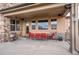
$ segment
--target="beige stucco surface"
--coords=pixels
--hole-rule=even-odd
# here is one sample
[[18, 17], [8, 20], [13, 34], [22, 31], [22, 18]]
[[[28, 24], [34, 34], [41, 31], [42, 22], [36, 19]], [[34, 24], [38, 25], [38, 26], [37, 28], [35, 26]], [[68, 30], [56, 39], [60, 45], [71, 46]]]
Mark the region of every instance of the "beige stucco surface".
[[[48, 24], [48, 30], [39, 30], [38, 28], [38, 24], [36, 30], [32, 30], [30, 27], [30, 31], [36, 33], [34, 32], [39, 32], [43, 33], [44, 32], [48, 33], [53, 32], [58, 32], [65, 33], [68, 27], [66, 23], [68, 21], [63, 17], [49, 17], [45, 18], [40, 18], [36, 19], [37, 21], [41, 19], [47, 19], [48, 21], [49, 26]], [[56, 18], [57, 20], [57, 29], [51, 29], [51, 19], [53, 19]], [[31, 21], [29, 26], [31, 27]]]

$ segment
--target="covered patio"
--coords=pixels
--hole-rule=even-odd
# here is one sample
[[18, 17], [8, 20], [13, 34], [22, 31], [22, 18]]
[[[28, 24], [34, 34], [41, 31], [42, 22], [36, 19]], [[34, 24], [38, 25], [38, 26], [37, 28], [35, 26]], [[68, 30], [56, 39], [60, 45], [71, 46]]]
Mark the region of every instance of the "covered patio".
[[[15, 32], [19, 35], [17, 36], [28, 36], [29, 32], [31, 32], [35, 34], [38, 33], [42, 33], [51, 34], [55, 32], [60, 33], [62, 33], [63, 37], [64, 37], [66, 30], [67, 32], [68, 26], [64, 23], [68, 22], [65, 20], [66, 13], [67, 14], [70, 10], [66, 8], [66, 4], [56, 4], [50, 3], [52, 4], [47, 3], [43, 4], [37, 3], [39, 4], [32, 4], [30, 5], [17, 8], [13, 8], [12, 10], [12, 8], [8, 10], [4, 11], [2, 11], [2, 12], [6, 18], [7, 18], [5, 22], [8, 22], [8, 25], [10, 25], [9, 29], [11, 34], [11, 32]], [[12, 23], [15, 22], [19, 22], [17, 26], [17, 23], [15, 24]], [[63, 28], [64, 27], [66, 28]]]
[[[36, 54], [45, 54], [46, 53], [46, 54], [53, 54], [53, 53], [56, 53], [56, 51], [58, 51], [59, 50], [59, 53], [56, 54], [59, 54], [60, 53], [60, 54], [65, 54], [63, 52], [65, 52], [65, 53], [68, 52], [68, 54], [70, 54], [70, 52], [74, 54], [76, 54], [77, 52], [79, 52], [79, 39], [78, 38], [79, 36], [78, 36], [78, 13], [77, 12], [78, 12], [78, 4], [41, 4], [40, 2], [39, 4], [28, 5], [29, 6], [19, 7], [19, 8], [13, 8], [13, 9], [12, 8], [8, 10], [8, 9], [7, 10], [3, 10], [1, 12], [4, 15], [5, 18], [5, 24], [10, 25], [8, 27], [6, 26], [7, 29], [7, 34], [9, 34], [9, 35], [7, 36], [8, 37], [10, 34], [9, 34], [9, 31], [11, 33], [11, 32], [16, 32], [18, 34], [18, 36], [23, 36], [24, 37], [24, 36], [28, 36], [29, 32], [35, 33], [36, 34], [36, 33], [46, 33], [48, 34], [53, 32], [59, 32], [59, 33], [62, 33], [63, 35], [65, 35], [65, 33], [67, 30], [68, 29], [67, 26], [65, 26], [65, 17], [68, 12], [70, 12], [70, 28], [69, 28], [69, 32], [70, 32], [69, 35], [70, 35], [70, 38], [69, 38], [69, 45], [71, 46], [69, 47], [70, 52], [68, 52], [68, 50], [65, 50], [61, 48], [64, 46], [65, 43], [65, 41], [57, 42], [57, 41], [51, 41], [50, 39], [49, 41], [46, 40], [46, 41], [43, 41], [43, 44], [41, 46], [40, 47], [38, 47], [40, 45], [42, 41], [40, 42], [40, 41], [37, 41], [39, 44], [36, 44], [32, 46], [32, 45], [30, 45], [30, 44], [32, 44], [32, 43], [30, 43], [31, 42], [35, 41], [36, 42], [35, 40], [27, 40], [25, 42], [27, 41], [27, 43], [25, 45], [30, 45], [30, 46], [27, 47], [31, 47], [32, 50], [32, 47], [33, 47], [33, 50], [35, 48], [35, 50], [38, 50], [41, 51], [41, 53], [40, 52], [39, 53], [38, 52], [35, 52]], [[10, 30], [10, 26], [14, 24], [10, 24], [10, 21], [12, 21], [12, 19], [15, 19], [15, 22], [17, 22], [16, 20], [18, 19], [20, 21], [20, 24], [21, 26], [19, 28], [20, 28], [19, 31], [17, 31], [18, 30], [18, 27], [17, 28], [15, 27], [15, 29], [11, 29], [16, 31], [12, 31]], [[47, 20], [47, 24], [46, 25], [47, 25], [47, 27], [44, 30], [41, 29], [41, 30], [39, 29], [39, 22], [41, 22], [41, 21], [38, 21], [42, 19], [42, 20]], [[51, 24], [52, 24], [52, 21], [51, 21], [52, 19], [57, 19], [58, 22], [58, 26], [57, 25], [55, 30], [54, 29], [52, 30], [52, 27]], [[46, 51], [48, 51], [49, 49], [52, 49], [53, 51], [55, 51], [55, 52], [50, 52], [50, 53], [46, 52]], [[36, 23], [36, 25], [34, 25], [35, 26], [35, 28], [32, 28], [32, 22]], [[44, 51], [45, 50], [44, 48], [46, 48], [46, 51], [44, 53], [42, 53], [42, 51]], [[13, 43], [9, 43], [14, 45], [14, 43], [17, 44], [16, 42], [13, 42]], [[29, 50], [32, 51], [34, 53], [34, 50], [33, 51], [29, 49], [27, 50], [27, 53]], [[47, 46], [45, 46], [48, 41], [49, 44], [47, 44]], [[2, 44], [5, 46], [4, 44], [7, 44], [7, 43]], [[60, 44], [60, 47], [57, 46]], [[27, 29], [29, 25], [29, 29]], [[44, 49], [41, 51], [42, 48]], [[52, 46], [51, 46], [51, 43], [52, 43]], [[44, 45], [44, 43], [46, 44]], [[41, 46], [43, 47], [41, 48]], [[53, 48], [55, 48], [55, 50]], [[56, 48], [58, 48], [57, 50]], [[6, 31], [5, 31], [6, 34]], [[18, 18], [16, 19], [16, 18]], [[47, 28], [47, 27], [49, 27]], [[29, 41], [31, 41], [29, 42]], [[20, 47], [22, 47], [20, 46]], [[39, 48], [37, 49], [37, 48]], [[14, 51], [14, 52], [16, 52]], [[16, 25], [16, 24], [15, 24]], [[47, 29], [47, 30], [46, 30]], [[24, 42], [23, 42], [24, 43]], [[29, 43], [28, 42], [29, 42]], [[29, 44], [30, 43], [30, 44]], [[33, 43], [34, 44], [34, 43]], [[20, 44], [19, 44], [20, 45]], [[49, 44], [50, 44], [50, 45]], [[55, 45], [54, 45], [55, 44]], [[63, 45], [63, 46], [62, 46]], [[50, 47], [51, 46], [51, 47]], [[46, 48], [47, 47], [47, 48]], [[15, 48], [14, 49], [15, 49]], [[17, 49], [16, 50], [17, 50]], [[39, 49], [40, 49], [40, 50]], [[6, 50], [5, 50], [6, 51]], [[19, 50], [18, 50], [19, 51]], [[25, 50], [24, 50], [25, 51]], [[60, 52], [61, 51], [61, 52]], [[4, 53], [5, 54], [5, 53]], [[15, 53], [14, 53], [15, 54]], [[26, 54], [26, 53], [25, 54]]]

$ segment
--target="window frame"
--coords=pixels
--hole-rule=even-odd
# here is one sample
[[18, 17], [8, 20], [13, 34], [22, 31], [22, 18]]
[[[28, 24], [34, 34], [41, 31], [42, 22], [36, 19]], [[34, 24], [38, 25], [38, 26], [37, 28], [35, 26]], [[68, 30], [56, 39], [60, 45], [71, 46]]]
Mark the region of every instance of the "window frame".
[[[10, 31], [16, 31], [20, 31], [20, 21], [17, 19], [11, 19], [10, 21]], [[13, 30], [11, 29], [11, 25], [12, 27], [14, 24], [15, 29]], [[11, 22], [14, 21], [16, 23], [12, 24]], [[17, 25], [19, 28], [19, 30], [17, 30]], [[19, 23], [17, 23], [18, 20]]]
[[[51, 19], [51, 30], [56, 30], [57, 28], [58, 23], [56, 17], [55, 19]], [[57, 26], [54, 28], [52, 27], [52, 23], [52, 22], [56, 22], [56, 24], [53, 24], [53, 25]]]
[[[36, 20], [33, 20], [31, 23], [32, 28], [31, 26], [32, 31], [33, 30], [36, 30]], [[32, 24], [33, 24], [34, 21], [35, 25], [34, 23], [35, 27], [34, 29]]]
[[[49, 19], [42, 19], [38, 20], [38, 30], [48, 30], [48, 25], [49, 27], [48, 20]], [[47, 22], [47, 28], [42, 28], [44, 29], [39, 28], [39, 22]]]

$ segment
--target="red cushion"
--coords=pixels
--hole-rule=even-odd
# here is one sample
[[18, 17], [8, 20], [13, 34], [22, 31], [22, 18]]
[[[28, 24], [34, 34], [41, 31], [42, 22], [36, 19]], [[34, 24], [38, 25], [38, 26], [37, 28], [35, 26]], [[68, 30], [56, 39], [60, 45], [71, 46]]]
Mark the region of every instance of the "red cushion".
[[41, 39], [41, 34], [40, 33], [36, 33], [36, 39]]
[[51, 35], [51, 39], [54, 39], [55, 35], [55, 33], [52, 33]]
[[46, 33], [42, 33], [42, 39], [45, 40], [47, 39], [47, 34]]
[[34, 33], [31, 33], [31, 38], [34, 39]]
[[29, 37], [30, 39], [34, 39], [34, 33], [29, 32]]

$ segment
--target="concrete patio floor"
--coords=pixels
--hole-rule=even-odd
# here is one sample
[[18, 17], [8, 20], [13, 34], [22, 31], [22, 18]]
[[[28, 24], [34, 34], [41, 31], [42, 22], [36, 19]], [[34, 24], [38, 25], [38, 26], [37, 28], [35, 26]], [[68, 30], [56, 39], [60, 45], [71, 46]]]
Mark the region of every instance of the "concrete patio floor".
[[25, 39], [15, 41], [13, 42], [0, 43], [0, 55], [71, 55], [71, 53], [69, 51], [69, 45], [64, 41], [48, 40], [44, 41], [40, 40], [30, 40], [23, 38]]

